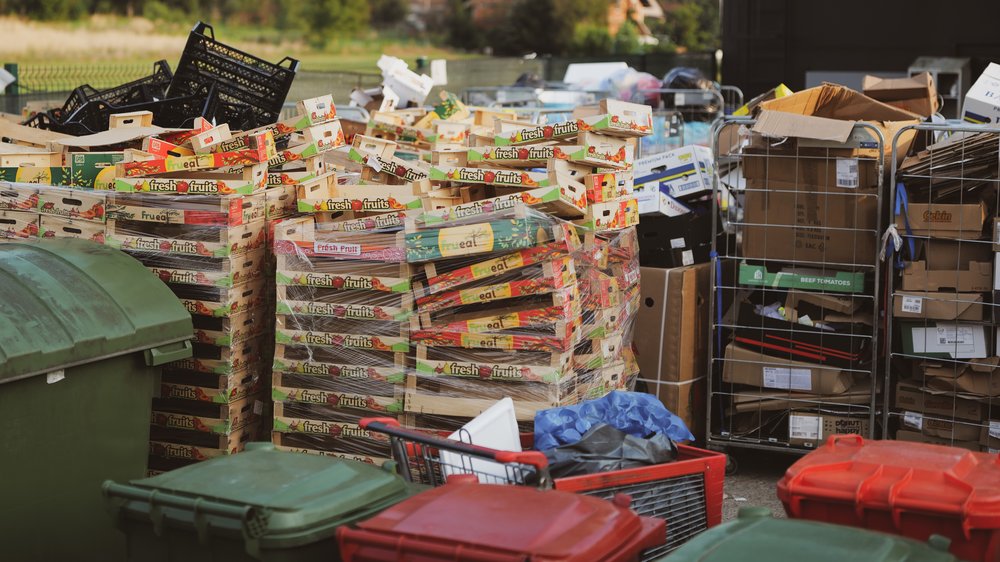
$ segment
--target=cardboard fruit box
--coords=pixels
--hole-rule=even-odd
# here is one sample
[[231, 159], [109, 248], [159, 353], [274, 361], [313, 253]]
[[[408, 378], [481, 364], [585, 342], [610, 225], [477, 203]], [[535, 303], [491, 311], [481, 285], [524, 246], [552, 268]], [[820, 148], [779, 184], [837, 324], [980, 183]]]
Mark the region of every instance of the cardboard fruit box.
[[242, 194], [247, 195], [265, 189], [267, 177], [267, 164], [257, 164], [243, 168], [237, 172], [216, 173], [208, 172], [195, 172], [159, 177], [116, 177], [114, 190], [121, 192], [212, 195]]
[[227, 404], [202, 404], [197, 402], [160, 399], [154, 399], [153, 411], [151, 417], [151, 425], [160, 427], [192, 430], [192, 431], [224, 435], [248, 425], [257, 420], [264, 405], [255, 397], [248, 397], [243, 400]]
[[253, 166], [257, 164], [264, 163], [275, 157], [274, 139], [267, 135], [268, 142], [264, 145], [230, 152], [201, 154], [190, 156], [172, 157], [143, 160], [124, 161], [116, 164], [116, 177], [121, 178], [143, 177], [174, 172], [181, 172], [213, 169], [236, 166]]
[[634, 197], [624, 197], [608, 201], [591, 203], [588, 207], [584, 218], [574, 222], [580, 225], [598, 232], [621, 230], [635, 226], [639, 223], [638, 200]]
[[555, 240], [557, 235], [554, 228], [535, 218], [516, 218], [507, 220], [496, 220], [475, 224], [420, 230], [409, 228], [405, 236], [405, 245], [407, 261], [414, 262], [422, 262], [461, 256], [467, 256], [504, 251], [511, 251], [533, 247]]
[[220, 258], [245, 254], [264, 247], [265, 241], [265, 223], [261, 221], [238, 226], [166, 225], [150, 224], [141, 231], [136, 230], [135, 223], [122, 221], [110, 221], [108, 225], [107, 244], [121, 250], [149, 251], [172, 254]]
[[70, 167], [46, 167], [24, 166], [22, 167], [0, 167], [0, 181], [21, 183], [42, 184], [52, 186], [72, 186], [72, 171]]
[[181, 304], [193, 315], [217, 318], [230, 318], [263, 307], [266, 301], [265, 285], [261, 279], [236, 287], [213, 287], [179, 284], [167, 284], [180, 300]]
[[414, 194], [413, 187], [405, 185], [337, 185], [336, 174], [327, 174], [296, 186], [298, 205], [298, 211], [307, 213], [347, 211], [352, 212], [383, 212], [410, 209], [421, 209], [423, 205], [422, 195]]
[[257, 375], [243, 372], [235, 375], [221, 374], [215, 377], [201, 373], [194, 373], [188, 376], [180, 375], [165, 376], [160, 385], [160, 397], [167, 398], [189, 400], [219, 404], [234, 402], [259, 394], [263, 387], [261, 377]]
[[39, 199], [38, 192], [38, 188], [16, 183], [4, 182], [0, 184], [0, 210], [36, 211]]
[[264, 260], [264, 253], [262, 249], [241, 255], [222, 258], [207, 258], [187, 256], [172, 256], [157, 252], [151, 257], [145, 257], [141, 250], [132, 250], [150, 270], [166, 283], [228, 288], [239, 286], [258, 279], [262, 275]]
[[47, 214], [84, 221], [103, 223], [106, 219], [106, 198], [103, 192], [96, 192], [51, 187], [39, 189], [38, 196], [39, 196], [37, 209], [40, 214]]
[[236, 226], [243, 225], [262, 220], [265, 216], [264, 207], [264, 194], [244, 195], [181, 195], [173, 196], [144, 193], [129, 194], [120, 192], [108, 194], [105, 207], [107, 220], [165, 224]]
[[320, 257], [382, 262], [401, 263], [406, 261], [406, 251], [402, 233], [369, 233], [361, 232], [319, 231], [312, 217], [305, 218], [284, 220], [275, 227], [275, 235], [274, 252], [279, 256], [305, 256], [311, 259]]
[[219, 346], [227, 346], [240, 343], [265, 334], [268, 328], [265, 311], [259, 310], [252, 310], [224, 318], [219, 318], [208, 316], [193, 316], [192, 321], [194, 325], [194, 342]]
[[71, 219], [48, 215], [39, 215], [38, 237], [43, 238], [76, 238], [90, 240], [97, 243], [104, 244], [106, 239], [106, 224]]
[[151, 457], [185, 460], [198, 462], [231, 454], [235, 454], [243, 450], [246, 443], [256, 438], [260, 425], [256, 423], [252, 423], [224, 435], [216, 435], [180, 430], [173, 430], [154, 426], [150, 428], [150, 439], [149, 448]]

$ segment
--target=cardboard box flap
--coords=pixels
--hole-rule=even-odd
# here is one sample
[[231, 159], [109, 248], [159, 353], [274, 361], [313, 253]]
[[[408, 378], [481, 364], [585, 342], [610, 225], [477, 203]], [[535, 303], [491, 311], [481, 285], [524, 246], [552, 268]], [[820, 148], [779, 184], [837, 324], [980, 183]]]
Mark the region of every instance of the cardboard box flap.
[[[906, 317], [926, 317], [941, 320], [953, 320], [960, 319], [981, 320], [982, 316], [983, 295], [978, 293], [935, 292], [923, 291], [898, 291], [894, 297], [894, 315]], [[977, 310], [976, 318], [967, 318], [966, 316], [974, 306]]]
[[84, 136], [59, 139], [55, 141], [64, 146], [85, 148], [92, 147], [115, 145], [165, 133], [179, 131], [183, 129], [166, 129], [156, 126], [148, 126], [150, 127], [119, 128]]
[[855, 121], [846, 121], [777, 111], [763, 110], [752, 128], [753, 132], [769, 137], [789, 137], [804, 138], [841, 143], [847, 142], [855, 125]]
[[838, 120], [887, 122], [918, 120], [923, 119], [919, 115], [876, 100], [852, 89], [836, 84], [824, 83], [823, 85], [805, 90], [780, 98], [761, 103], [763, 109]]
[[877, 100], [887, 102], [925, 97], [929, 96], [931, 92], [935, 92], [933, 78], [930, 73], [925, 72], [914, 76], [899, 78], [885, 78], [869, 75], [863, 76], [862, 89], [864, 94]]

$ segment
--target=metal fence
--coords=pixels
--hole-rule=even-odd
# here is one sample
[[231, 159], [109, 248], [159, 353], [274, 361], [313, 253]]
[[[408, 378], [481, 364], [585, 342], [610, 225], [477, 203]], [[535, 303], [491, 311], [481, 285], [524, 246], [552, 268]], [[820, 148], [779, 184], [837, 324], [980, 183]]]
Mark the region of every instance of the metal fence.
[[[448, 84], [431, 92], [431, 100], [436, 99], [437, 92], [442, 88], [460, 94], [466, 87], [511, 85], [523, 74], [534, 75], [547, 80], [561, 80], [569, 64], [581, 62], [622, 61], [639, 70], [660, 76], [673, 66], [696, 66], [710, 75], [714, 75], [714, 59], [706, 53], [679, 55], [644, 55], [582, 58], [542, 57], [534, 59], [512, 58], [486, 58], [450, 60], [447, 66]], [[67, 65], [7, 64], [3, 67], [16, 76], [18, 80], [0, 95], [0, 111], [19, 114], [26, 105], [60, 105], [74, 88], [86, 84], [98, 89], [109, 88], [149, 75], [153, 65], [109, 63], [105, 64]], [[300, 70], [287, 97], [289, 102], [332, 93], [337, 103], [346, 103], [353, 88], [373, 88], [382, 82], [379, 73]]]

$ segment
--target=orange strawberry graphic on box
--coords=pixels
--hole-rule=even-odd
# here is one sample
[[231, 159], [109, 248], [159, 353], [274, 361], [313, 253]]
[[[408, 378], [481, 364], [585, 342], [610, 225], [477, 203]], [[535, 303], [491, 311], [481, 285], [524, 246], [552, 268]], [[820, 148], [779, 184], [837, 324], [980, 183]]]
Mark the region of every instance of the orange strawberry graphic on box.
[[207, 333], [201, 330], [195, 331], [195, 339], [200, 343], [211, 343], [215, 340], [212, 340]]
[[222, 181], [218, 181], [217, 186], [217, 191], [221, 194], [230, 194], [236, 191], [229, 187], [228, 187], [226, 183]]
[[377, 369], [372, 367], [368, 367], [367, 372], [368, 378], [372, 380], [379, 381], [385, 380], [385, 377], [384, 377], [378, 373]]
[[366, 407], [371, 410], [375, 411], [380, 412], [386, 411], [386, 407], [378, 404], [375, 398], [369, 395], [366, 399]]
[[55, 237], [55, 231], [49, 230], [50, 231], [46, 231], [43, 235], [43, 237], [48, 238]]
[[103, 218], [105, 209], [103, 204], [99, 203], [95, 203], [90, 209], [80, 214], [80, 218], [87, 219], [99, 219]]
[[[196, 254], [204, 256], [211, 256], [212, 252], [201, 242], [196, 242]], [[236, 244], [233, 244], [232, 250], [236, 250]]]
[[394, 197], [390, 196], [387, 200], [388, 204], [391, 209], [401, 209], [406, 207], [397, 201]]
[[383, 351], [392, 349], [390, 347], [382, 342], [379, 337], [373, 336], [371, 339], [372, 348], [377, 350], [381, 350]]
[[44, 211], [50, 211], [54, 209], [55, 202], [47, 202], [42, 205], [41, 210]]
[[37, 206], [39, 199], [38, 194], [33, 194], [24, 201], [17, 203], [13, 208], [20, 209], [33, 209]]

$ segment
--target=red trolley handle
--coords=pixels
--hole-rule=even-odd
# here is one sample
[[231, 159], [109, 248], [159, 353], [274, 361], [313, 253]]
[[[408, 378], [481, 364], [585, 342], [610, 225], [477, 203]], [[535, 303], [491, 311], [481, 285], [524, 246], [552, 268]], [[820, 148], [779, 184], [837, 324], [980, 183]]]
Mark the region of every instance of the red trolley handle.
[[397, 419], [390, 418], [363, 418], [358, 422], [361, 428], [444, 450], [483, 458], [506, 464], [521, 464], [535, 467], [540, 471], [546, 469], [549, 461], [543, 453], [536, 451], [525, 451], [521, 452], [503, 451], [445, 438], [421, 431], [401, 427]]

